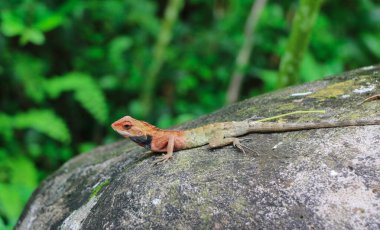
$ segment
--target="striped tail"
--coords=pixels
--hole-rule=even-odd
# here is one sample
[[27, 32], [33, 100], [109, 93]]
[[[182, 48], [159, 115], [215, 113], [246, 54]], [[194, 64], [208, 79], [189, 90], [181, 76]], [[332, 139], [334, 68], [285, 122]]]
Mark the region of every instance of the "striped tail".
[[316, 129], [327, 128], [346, 127], [351, 126], [359, 126], [376, 125], [380, 125], [380, 118], [376, 118], [371, 120], [365, 120], [343, 121], [324, 121], [320, 122], [300, 123], [292, 123], [278, 122], [280, 123], [272, 122], [261, 122], [249, 121], [249, 132], [282, 132], [302, 130]]

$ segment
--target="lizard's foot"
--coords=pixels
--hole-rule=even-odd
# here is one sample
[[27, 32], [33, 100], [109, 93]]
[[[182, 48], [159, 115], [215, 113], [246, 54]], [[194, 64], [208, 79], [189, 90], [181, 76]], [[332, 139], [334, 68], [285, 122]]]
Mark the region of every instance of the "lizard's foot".
[[235, 138], [233, 142], [233, 146], [237, 148], [245, 154], [245, 152], [246, 154], [245, 149], [247, 149], [256, 154], [257, 155], [258, 155], [256, 151], [252, 149], [245, 145], [241, 144], [240, 140], [237, 138]]
[[168, 160], [173, 158], [173, 156], [169, 154], [164, 154], [160, 157], [157, 157], [159, 158], [152, 163], [155, 164], [164, 163], [168, 161]]
[[245, 151], [242, 144], [241, 144], [239, 139], [237, 138], [236, 137], [233, 141], [233, 146], [236, 147], [245, 154]]

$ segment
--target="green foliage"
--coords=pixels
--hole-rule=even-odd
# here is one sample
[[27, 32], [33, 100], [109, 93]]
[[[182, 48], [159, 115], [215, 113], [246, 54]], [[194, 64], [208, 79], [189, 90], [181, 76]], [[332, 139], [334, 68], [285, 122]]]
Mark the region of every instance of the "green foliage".
[[4, 137], [9, 141], [12, 134], [13, 129], [26, 129], [31, 128], [44, 134], [51, 138], [61, 142], [66, 143], [70, 141], [70, 136], [69, 131], [66, 125], [63, 120], [55, 115], [52, 111], [48, 110], [34, 110], [24, 113], [19, 113], [13, 116], [5, 115], [7, 114], [0, 113], [0, 134], [4, 135]]
[[78, 72], [69, 72], [63, 76], [47, 79], [44, 77], [46, 66], [41, 60], [25, 55], [20, 54], [15, 57], [17, 61], [14, 65], [14, 73], [25, 90], [26, 95], [35, 102], [40, 103], [45, 100], [46, 95], [51, 98], [55, 99], [64, 92], [74, 92], [74, 97], [95, 119], [101, 123], [104, 123], [108, 118], [108, 109], [103, 92], [91, 76]]
[[44, 33], [53, 29], [59, 26], [63, 23], [64, 17], [59, 13], [55, 13], [49, 10], [46, 5], [33, 1], [23, 1], [21, 5], [14, 9], [10, 10], [5, 9], [1, 13], [1, 31], [4, 35], [9, 37], [18, 36], [20, 37], [20, 42], [23, 46], [28, 43], [32, 43], [37, 45], [41, 45], [45, 42], [45, 38]]
[[[38, 182], [73, 156], [97, 146], [121, 139], [109, 127], [110, 123], [126, 114], [147, 120], [163, 128], [212, 112], [223, 106], [235, 59], [244, 37], [244, 25], [253, 1], [249, 0], [198, 0], [186, 1], [171, 31], [172, 40], [162, 52], [162, 65], [157, 75], [151, 113], [146, 117], [141, 117], [143, 105], [139, 99], [154, 58], [153, 52], [166, 6], [160, 2], [151, 0], [61, 1], [18, 0], [14, 1], [0, 1], [0, 147], [0, 227], [12, 228], [23, 206]], [[309, 48], [300, 64], [300, 81], [305, 82], [358, 67], [377, 63], [380, 56], [379, 12], [380, 7], [372, 0], [343, 3], [325, 0], [311, 34]], [[246, 74], [240, 98], [246, 98], [276, 89], [278, 66], [284, 53], [298, 1], [268, 1], [256, 30], [254, 47], [248, 67], [244, 69]]]
[[103, 93], [94, 80], [88, 75], [81, 73], [77, 72], [73, 72], [65, 75], [61, 77], [56, 77], [52, 79], [46, 81], [44, 87], [46, 91], [50, 97], [55, 98], [59, 96], [62, 92], [69, 91], [74, 91], [74, 97], [86, 110], [92, 114], [95, 119], [101, 123], [105, 123], [108, 118], [108, 109]]
[[26, 55], [19, 54], [14, 56], [16, 61], [13, 65], [14, 73], [17, 81], [21, 83], [24, 89], [27, 96], [35, 102], [41, 102], [44, 98], [44, 90], [35, 90], [42, 86], [45, 79], [43, 77], [46, 68], [46, 64], [42, 60]]
[[367, 33], [362, 35], [362, 38], [361, 38], [366, 47], [376, 58], [380, 58], [380, 32], [373, 34]]
[[0, 221], [0, 228], [3, 229], [6, 225], [4, 222], [10, 223], [8, 225], [12, 226], [16, 223], [24, 205], [38, 183], [37, 170], [31, 161], [24, 157], [7, 157], [5, 153], [4, 149], [0, 149], [0, 216], [2, 221]]

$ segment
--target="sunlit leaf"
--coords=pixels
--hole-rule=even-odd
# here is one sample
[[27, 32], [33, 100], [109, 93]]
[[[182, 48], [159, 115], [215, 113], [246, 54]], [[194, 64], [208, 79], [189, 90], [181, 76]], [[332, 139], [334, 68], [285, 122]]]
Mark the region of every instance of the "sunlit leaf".
[[36, 45], [40, 45], [44, 43], [45, 39], [44, 34], [40, 31], [36, 29], [32, 28], [26, 28], [21, 35], [20, 42], [23, 46], [24, 45], [30, 42]]
[[21, 34], [24, 31], [25, 27], [25, 26], [22, 20], [18, 17], [14, 15], [13, 15], [11, 11], [2, 11], [1, 14], [1, 31], [4, 35], [9, 36], [13, 36]]
[[45, 17], [41, 20], [35, 25], [36, 28], [42, 31], [49, 31], [59, 26], [63, 23], [64, 19], [64, 18], [62, 15], [58, 14], [52, 14], [46, 17]]

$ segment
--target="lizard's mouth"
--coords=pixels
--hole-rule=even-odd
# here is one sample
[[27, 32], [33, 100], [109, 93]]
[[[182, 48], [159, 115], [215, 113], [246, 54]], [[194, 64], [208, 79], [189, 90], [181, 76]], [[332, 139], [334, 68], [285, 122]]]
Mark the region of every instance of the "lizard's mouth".
[[125, 131], [114, 129], [116, 132], [123, 136], [131, 137], [130, 136], [132, 135], [126, 131]]
[[118, 122], [114, 122], [111, 126], [113, 129], [115, 131], [121, 135], [124, 136], [128, 137], [132, 135], [128, 132], [124, 130], [120, 130], [119, 126], [120, 127], [117, 123]]

